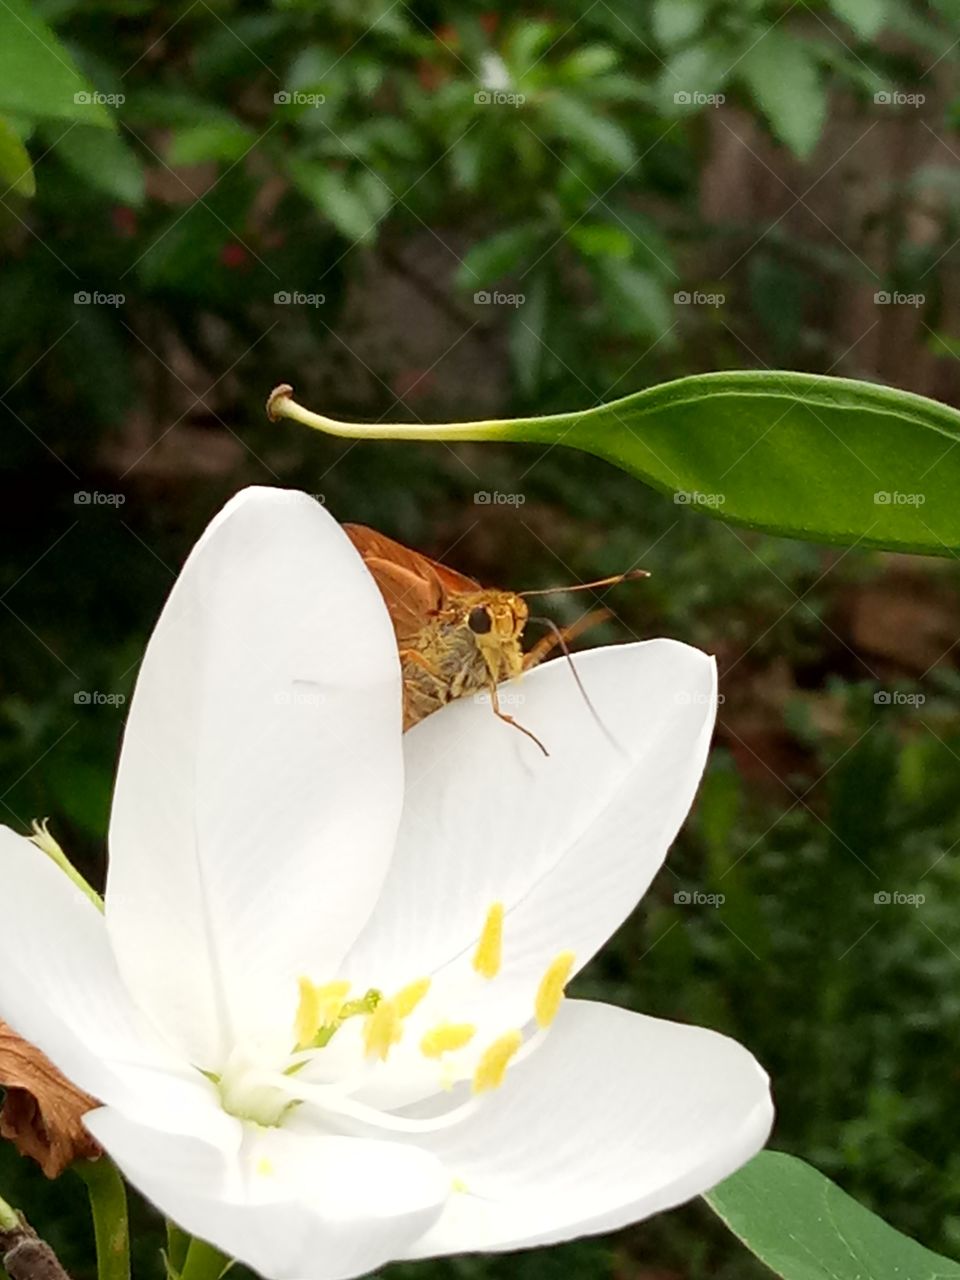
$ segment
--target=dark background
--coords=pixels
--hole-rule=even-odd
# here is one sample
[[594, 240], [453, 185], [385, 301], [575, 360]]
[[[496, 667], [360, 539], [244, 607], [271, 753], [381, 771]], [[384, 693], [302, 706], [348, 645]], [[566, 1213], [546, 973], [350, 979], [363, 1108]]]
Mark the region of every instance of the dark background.
[[[341, 442], [265, 418], [263, 401], [276, 382], [292, 381], [302, 402], [335, 416], [413, 421], [570, 410], [707, 368], [779, 366], [878, 379], [956, 402], [960, 323], [955, 285], [960, 197], [956, 99], [960, 22], [955, 4], [669, 0], [529, 4], [241, 3], [46, 0], [34, 7], [108, 106], [115, 129], [94, 128], [83, 104], [42, 102], [44, 46], [21, 60], [25, 105], [0, 115], [35, 160], [36, 195], [7, 190], [0, 201], [0, 414], [0, 818], [18, 830], [45, 814], [66, 849], [97, 879], [124, 707], [151, 624], [190, 545], [227, 496], [248, 483], [291, 485], [316, 494], [339, 519], [367, 522], [493, 585], [518, 588], [571, 583], [641, 564], [654, 576], [609, 596], [617, 612], [593, 642], [673, 635], [719, 655], [722, 698], [715, 751], [696, 809], [648, 899], [576, 986], [581, 993], [731, 1032], [771, 1070], [780, 1111], [773, 1145], [805, 1157], [895, 1224], [937, 1250], [960, 1253], [960, 1165], [954, 1120], [960, 1079], [958, 576], [956, 561], [832, 549], [745, 533], [654, 493], [599, 461], [555, 447]], [[431, 1277], [740, 1277], [760, 1271], [699, 1203], [610, 1238], [524, 1255], [397, 1268], [415, 1280]], [[6, 1149], [0, 1152], [0, 1193], [24, 1206], [80, 1280], [94, 1273], [79, 1181], [48, 1184]], [[159, 1223], [138, 1207], [140, 1274], [160, 1275]], [[550, 605], [558, 622], [580, 615], [576, 596]], [[920, 905], [874, 900], [877, 893], [923, 895]], [[719, 907], [675, 898], [723, 894]]]

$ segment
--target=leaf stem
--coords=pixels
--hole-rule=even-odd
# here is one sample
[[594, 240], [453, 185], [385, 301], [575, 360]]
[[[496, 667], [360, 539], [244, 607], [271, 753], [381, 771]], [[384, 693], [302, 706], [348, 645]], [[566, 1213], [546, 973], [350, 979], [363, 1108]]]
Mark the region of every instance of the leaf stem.
[[17, 1231], [21, 1225], [19, 1216], [13, 1208], [0, 1196], [0, 1232], [5, 1232], [7, 1233]]
[[98, 1280], [130, 1280], [130, 1247], [126, 1189], [116, 1166], [104, 1155], [96, 1160], [78, 1163], [73, 1167], [87, 1186], [93, 1218], [97, 1256]]
[[193, 1238], [190, 1242], [179, 1280], [218, 1280], [232, 1264], [226, 1256], [212, 1245], [198, 1238]]
[[267, 401], [267, 414], [272, 421], [287, 418], [328, 434], [348, 438], [381, 439], [401, 438], [427, 440], [432, 439], [508, 439], [511, 431], [525, 422], [492, 420], [456, 423], [429, 424], [419, 423], [347, 423], [312, 412], [292, 399], [293, 387], [282, 383], [274, 389]]

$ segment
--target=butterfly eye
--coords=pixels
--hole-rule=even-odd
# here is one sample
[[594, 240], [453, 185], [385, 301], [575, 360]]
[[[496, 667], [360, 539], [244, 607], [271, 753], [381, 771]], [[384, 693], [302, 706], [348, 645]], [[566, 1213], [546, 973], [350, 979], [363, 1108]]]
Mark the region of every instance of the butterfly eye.
[[467, 624], [470, 630], [475, 634], [488, 634], [491, 630], [492, 624], [492, 620], [488, 610], [482, 606], [478, 606], [470, 610], [467, 620]]

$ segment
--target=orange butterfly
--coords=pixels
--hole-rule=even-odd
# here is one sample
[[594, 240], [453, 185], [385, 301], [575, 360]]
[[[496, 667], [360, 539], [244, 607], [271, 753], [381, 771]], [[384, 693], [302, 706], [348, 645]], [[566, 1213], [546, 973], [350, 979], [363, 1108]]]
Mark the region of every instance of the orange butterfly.
[[[540, 619], [553, 630], [525, 653], [522, 645], [523, 633], [530, 616], [526, 598], [548, 591], [513, 592], [481, 587], [479, 583], [367, 527], [349, 524], [343, 527], [370, 570], [384, 598], [394, 626], [402, 665], [405, 730], [446, 704], [462, 696], [488, 694], [494, 714], [529, 736], [547, 754], [541, 742], [499, 706], [498, 683], [517, 677], [540, 662], [558, 645], [568, 654], [567, 641], [609, 615], [609, 609], [595, 610], [563, 630], [547, 619]], [[645, 570], [635, 570], [596, 582], [552, 590], [582, 590], [649, 576]]]

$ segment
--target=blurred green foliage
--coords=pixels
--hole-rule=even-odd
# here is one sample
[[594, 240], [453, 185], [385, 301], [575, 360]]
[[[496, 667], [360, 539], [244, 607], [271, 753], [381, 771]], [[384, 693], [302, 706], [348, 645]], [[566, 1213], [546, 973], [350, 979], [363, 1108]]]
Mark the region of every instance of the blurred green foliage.
[[[720, 94], [803, 160], [810, 156], [839, 94], [866, 130], [878, 91], [915, 89], [934, 60], [955, 75], [957, 16], [950, 4], [669, 0], [533, 6], [282, 0], [266, 7], [221, 0], [156, 5], [137, 0], [4, 0], [0, 10], [0, 228], [5, 257], [0, 295], [0, 411], [0, 806], [13, 827], [49, 813], [57, 836], [99, 878], [113, 767], [139, 654], [176, 569], [211, 513], [242, 483], [283, 483], [318, 493], [338, 517], [371, 523], [488, 581], [507, 586], [555, 585], [644, 564], [654, 577], [609, 598], [618, 612], [596, 641], [671, 634], [719, 653], [724, 696], [715, 754], [695, 813], [646, 903], [577, 985], [582, 994], [716, 1027], [739, 1037], [771, 1071], [780, 1108], [775, 1144], [810, 1160], [901, 1229], [944, 1252], [960, 1251], [960, 1167], [953, 1128], [960, 980], [957, 663], [957, 569], [744, 535], [650, 492], [595, 459], [544, 449], [340, 443], [265, 422], [261, 403], [272, 384], [289, 378], [341, 415], [475, 417], [488, 411], [493, 383], [506, 412], [566, 410], [717, 363], [828, 367], [824, 304], [864, 274], [853, 256], [766, 224], [742, 227], [702, 217], [699, 184]], [[395, 1268], [401, 1278], [751, 1276], [760, 1270], [700, 1204], [613, 1237], [531, 1254]], [[441, 323], [436, 362], [476, 327], [485, 344], [476, 375], [432, 391], [427, 368], [398, 369], [376, 287], [388, 272], [401, 274], [413, 291], [406, 327]], [[80, 1183], [50, 1184], [2, 1150], [0, 1189], [24, 1205], [79, 1280], [93, 1274]], [[882, 227], [905, 286], [956, 238], [957, 175], [943, 171], [947, 214], [936, 237], [909, 243], [895, 217]], [[673, 306], [673, 294], [717, 245], [737, 267], [725, 311]], [[140, 1275], [159, 1275], [160, 1224], [138, 1204]], [[475, 309], [473, 294], [496, 289], [525, 296], [522, 306]], [[477, 506], [477, 490], [523, 495], [523, 505]], [[876, 902], [875, 893], [924, 894], [922, 906]], [[321, 306], [274, 302], [294, 292], [325, 296]], [[574, 598], [555, 607], [559, 621], [577, 617]], [[384, 337], [355, 355], [355, 333]], [[375, 305], [351, 319], [358, 289]]]

